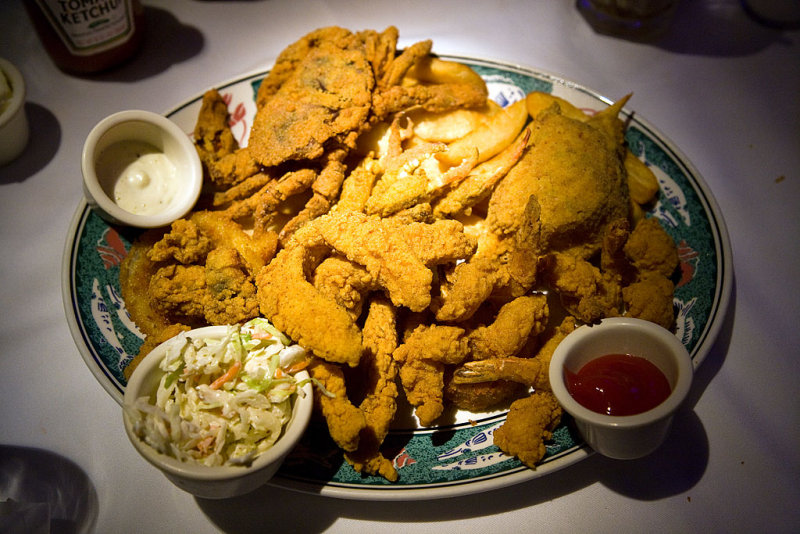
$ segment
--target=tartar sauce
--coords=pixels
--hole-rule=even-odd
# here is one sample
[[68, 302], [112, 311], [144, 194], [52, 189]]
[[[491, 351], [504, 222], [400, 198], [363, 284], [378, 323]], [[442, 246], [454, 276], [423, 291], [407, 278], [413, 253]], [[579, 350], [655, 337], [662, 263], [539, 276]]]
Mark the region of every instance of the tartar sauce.
[[107, 194], [112, 197], [116, 204], [123, 209], [134, 214], [147, 215], [157, 214], [167, 208], [178, 191], [178, 180], [176, 167], [169, 157], [150, 144], [138, 141], [125, 141], [112, 144], [101, 152], [97, 160], [96, 171]]

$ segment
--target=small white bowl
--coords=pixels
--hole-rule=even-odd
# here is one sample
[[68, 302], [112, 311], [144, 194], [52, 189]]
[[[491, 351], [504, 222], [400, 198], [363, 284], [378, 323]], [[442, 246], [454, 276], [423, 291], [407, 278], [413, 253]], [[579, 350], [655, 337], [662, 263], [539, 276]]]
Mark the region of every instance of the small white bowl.
[[27, 146], [29, 138], [29, 127], [25, 111], [26, 93], [26, 88], [23, 76], [17, 68], [7, 60], [0, 58], [0, 76], [4, 76], [11, 90], [11, 96], [5, 108], [0, 113], [0, 166], [9, 163], [18, 157]]
[[[139, 438], [133, 431], [133, 422], [127, 411], [123, 408], [123, 422], [128, 437], [138, 452], [150, 463], [161, 470], [170, 481], [180, 488], [196, 496], [211, 499], [229, 498], [245, 494], [263, 485], [273, 477], [287, 456], [299, 441], [309, 423], [313, 405], [313, 385], [308, 381], [302, 388], [303, 394], [296, 394], [291, 417], [282, 434], [272, 447], [261, 454], [248, 466], [205, 466], [199, 463], [185, 462], [158, 452]], [[167, 340], [151, 351], [138, 365], [130, 377], [124, 395], [124, 404], [129, 406], [139, 397], [154, 394], [164, 373], [159, 367], [171, 340]], [[227, 326], [211, 326], [193, 330], [190, 334], [211, 338], [223, 338], [227, 331]], [[309, 375], [305, 370], [295, 374], [298, 380], [307, 379]]]
[[[165, 226], [187, 214], [195, 205], [202, 189], [203, 175], [202, 165], [196, 150], [188, 135], [169, 119], [159, 114], [140, 110], [129, 110], [116, 113], [100, 121], [90, 132], [83, 147], [82, 158], [83, 190], [88, 203], [100, 216], [111, 223], [142, 228], [153, 228]], [[138, 142], [147, 143], [163, 153], [175, 165], [179, 182], [178, 191], [162, 212], [146, 215], [133, 213], [122, 208], [114, 201], [112, 188], [115, 177], [98, 175], [98, 159], [106, 148], [123, 142]]]
[[[567, 336], [557, 347], [550, 362], [549, 377], [552, 390], [563, 409], [573, 417], [577, 428], [584, 440], [596, 451], [605, 456], [617, 459], [635, 459], [648, 455], [660, 446], [668, 434], [674, 413], [682, 403], [689, 392], [693, 377], [693, 368], [690, 355], [677, 337], [666, 329], [648, 321], [625, 317], [604, 319], [600, 324], [581, 326]], [[661, 404], [647, 411], [635, 415], [613, 416], [598, 413], [583, 406], [572, 397], [567, 388], [565, 370], [575, 373], [589, 361], [606, 354], [630, 354], [645, 358], [657, 366], [665, 375], [671, 388], [671, 393]]]

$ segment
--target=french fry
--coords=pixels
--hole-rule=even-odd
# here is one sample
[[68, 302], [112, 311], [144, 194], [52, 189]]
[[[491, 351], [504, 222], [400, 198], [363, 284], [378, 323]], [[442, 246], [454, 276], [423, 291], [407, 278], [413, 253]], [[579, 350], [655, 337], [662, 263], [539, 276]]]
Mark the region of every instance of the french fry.
[[426, 141], [450, 143], [466, 135], [481, 125], [488, 119], [503, 109], [493, 101], [489, 100], [485, 108], [477, 110], [467, 109], [456, 109], [451, 111], [436, 113], [419, 108], [408, 113], [408, 117], [414, 125], [414, 135]]
[[556, 103], [559, 105], [562, 115], [576, 120], [583, 121], [587, 120], [588, 116], [582, 111], [571, 103], [562, 98], [547, 93], [539, 92], [530, 92], [526, 98], [526, 104], [528, 113], [533, 120], [540, 112]]
[[470, 157], [477, 147], [479, 154], [478, 162], [483, 162], [498, 154], [512, 142], [519, 135], [527, 120], [528, 116], [525, 100], [520, 100], [509, 106], [493, 116], [483, 124], [465, 136], [449, 144], [447, 151], [435, 155], [441, 162], [448, 165], [456, 165], [466, 158]]
[[410, 68], [405, 78], [422, 83], [438, 84], [451, 83], [465, 84], [485, 87], [485, 81], [473, 69], [466, 65], [460, 63], [443, 60], [432, 56], [428, 56], [418, 60], [413, 67]]
[[659, 185], [656, 177], [650, 168], [629, 150], [626, 150], [626, 154], [624, 163], [627, 173], [630, 196], [633, 201], [641, 205], [649, 203], [659, 191]]

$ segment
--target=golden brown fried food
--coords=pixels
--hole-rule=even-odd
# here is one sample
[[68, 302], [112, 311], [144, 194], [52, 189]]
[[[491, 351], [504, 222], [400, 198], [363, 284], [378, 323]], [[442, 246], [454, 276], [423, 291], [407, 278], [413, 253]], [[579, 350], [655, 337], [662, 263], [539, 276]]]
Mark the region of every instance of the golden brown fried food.
[[386, 117], [398, 112], [418, 106], [428, 111], [435, 112], [443, 112], [461, 107], [472, 108], [479, 108], [485, 105], [487, 96], [486, 85], [463, 83], [403, 86], [396, 85], [375, 93], [373, 97], [373, 113], [379, 117]]
[[517, 355], [526, 344], [531, 336], [538, 336], [545, 329], [549, 316], [549, 310], [546, 297], [541, 295], [519, 297], [503, 305], [498, 312], [494, 322], [488, 325], [479, 327], [469, 333], [468, 338], [471, 357], [476, 360], [505, 357]]
[[378, 218], [352, 212], [344, 212], [321, 217], [315, 224], [320, 230], [327, 243], [350, 260], [363, 266], [387, 291], [395, 305], [406, 306], [414, 311], [421, 311], [429, 305], [432, 279], [432, 272], [413, 253], [405, 242], [393, 228]]
[[147, 293], [151, 301], [152, 306], [172, 322], [180, 322], [192, 325], [198, 325], [203, 323], [205, 319], [205, 306], [207, 296], [205, 270], [203, 266], [197, 265], [179, 265], [171, 264], [159, 268], [151, 279]]
[[236, 250], [228, 247], [219, 247], [208, 254], [205, 265], [206, 286], [208, 291], [204, 312], [207, 322], [213, 325], [221, 325], [242, 323], [259, 315], [259, 307], [253, 278], [249, 273], [247, 267]]
[[254, 210], [254, 202], [247, 202], [275, 178], [266, 172], [259, 172], [224, 190], [215, 192], [212, 201], [213, 209], [226, 208], [229, 215], [234, 219], [240, 219], [247, 216], [251, 216]]
[[263, 166], [274, 166], [290, 160], [313, 160], [323, 155], [326, 143], [334, 142], [346, 146], [353, 146], [357, 135], [369, 119], [375, 79], [362, 42], [354, 35], [336, 30], [337, 39], [319, 39], [298, 62], [272, 95], [266, 98], [266, 90], [259, 95], [264, 97], [254, 119], [248, 146], [250, 154]]
[[508, 274], [506, 269], [498, 260], [504, 253], [504, 243], [492, 232], [479, 232], [477, 252], [465, 261], [443, 271], [438, 294], [431, 302], [431, 309], [438, 321], [449, 322], [461, 322], [473, 316], [497, 285], [507, 280]]
[[211, 89], [204, 93], [194, 132], [194, 139], [198, 154], [208, 173], [210, 180], [217, 186], [228, 187], [241, 182], [259, 171], [259, 167], [247, 151], [240, 148], [230, 129], [227, 104], [217, 90]]
[[[592, 116], [553, 96], [534, 95], [503, 110], [487, 100], [486, 82], [468, 66], [434, 57], [427, 39], [398, 51], [398, 29], [357, 32], [330, 26], [313, 31], [286, 48], [259, 87], [249, 146], [239, 147], [231, 131], [225, 99], [214, 89], [204, 95], [195, 130], [196, 146], [207, 171], [206, 195], [193, 213], [164, 230], [149, 233], [135, 243], [121, 270], [122, 292], [134, 320], [146, 336], [143, 352], [179, 330], [208, 324], [241, 322], [259, 312], [316, 356], [309, 370], [322, 386], [316, 401], [336, 442], [355, 471], [397, 480], [398, 472], [380, 450], [395, 415], [401, 385], [422, 426], [433, 425], [448, 403], [472, 411], [498, 408], [518, 399], [495, 437], [498, 446], [533, 467], [561, 413], [548, 393], [547, 370], [553, 351], [577, 323], [623, 313], [668, 325], [673, 321], [671, 273], [677, 261], [669, 235], [651, 221], [630, 227], [644, 216], [640, 203], [654, 195], [654, 175], [630, 160], [619, 115], [627, 97]], [[556, 326], [544, 296], [531, 296], [538, 288], [559, 294], [563, 304], [552, 313], [568, 315]], [[631, 199], [630, 182], [638, 188]]]
[[186, 219], [179, 219], [172, 223], [171, 230], [152, 246], [147, 253], [150, 260], [156, 262], [165, 262], [173, 259], [182, 264], [191, 264], [202, 263], [214, 245], [210, 239], [200, 230], [194, 222]]
[[370, 302], [363, 330], [364, 353], [361, 366], [366, 371], [364, 379], [366, 389], [364, 399], [359, 405], [365, 417], [366, 425], [360, 434], [358, 450], [344, 454], [347, 460], [357, 472], [363, 472], [380, 475], [391, 481], [397, 480], [398, 474], [391, 462], [380, 453], [379, 449], [389, 431], [389, 427], [396, 414], [398, 390], [396, 383], [397, 373], [397, 364], [391, 355], [398, 344], [397, 323], [397, 311], [386, 298], [377, 297]]
[[490, 200], [487, 221], [493, 230], [501, 234], [512, 234], [518, 230], [530, 197], [536, 197], [540, 207], [541, 233], [541, 248], [546, 251], [573, 251], [584, 257], [589, 257], [600, 248], [604, 227], [612, 220], [626, 217], [629, 210], [629, 197], [622, 159], [618, 151], [610, 149], [605, 133], [587, 123], [568, 118], [560, 114], [557, 108], [550, 108], [537, 116], [532, 125], [530, 145], [521, 159], [498, 184]]
[[550, 390], [548, 374], [549, 370], [549, 363], [537, 358], [523, 358], [511, 356], [466, 362], [454, 371], [453, 382], [457, 384], [465, 384], [489, 382], [504, 380], [519, 383], [537, 389]]
[[323, 295], [331, 299], [350, 312], [355, 321], [361, 314], [362, 303], [366, 293], [379, 287], [372, 276], [363, 267], [335, 254], [328, 257], [321, 262], [314, 271], [313, 278], [313, 285]]
[[366, 424], [366, 420], [362, 411], [351, 403], [348, 397], [343, 371], [339, 366], [317, 358], [312, 361], [308, 368], [311, 377], [320, 382], [328, 393], [315, 395], [315, 402], [319, 407], [326, 421], [331, 437], [338, 446], [345, 451], [355, 451], [358, 447], [360, 435]]
[[562, 413], [562, 409], [552, 393], [545, 391], [536, 391], [529, 397], [518, 400], [513, 403], [504, 423], [494, 433], [494, 443], [505, 453], [517, 457], [530, 468], [534, 468], [547, 452], [544, 442], [552, 437], [552, 431], [559, 424]]
[[369, 216], [356, 212], [336, 212], [317, 218], [313, 224], [327, 244], [350, 260], [363, 266], [387, 292], [395, 305], [407, 307], [413, 311], [421, 311], [429, 306], [433, 275], [429, 267], [440, 263], [453, 262], [472, 253], [475, 243], [464, 234], [462, 225], [455, 221], [438, 221], [434, 224], [416, 223], [405, 223]]
[[361, 331], [347, 310], [322, 294], [306, 278], [307, 269], [315, 262], [313, 251], [307, 245], [295, 244], [280, 251], [273, 261], [257, 274], [256, 281], [261, 312], [280, 330], [301, 345], [328, 361], [354, 366], [358, 365], [362, 352]]
[[240, 147], [228, 125], [229, 114], [226, 103], [219, 92], [214, 88], [206, 91], [203, 95], [193, 134], [196, 147], [201, 159], [205, 164], [212, 163], [236, 151]]
[[375, 74], [376, 80], [382, 80], [385, 76], [396, 56], [399, 33], [398, 29], [393, 26], [389, 26], [380, 33], [374, 30], [366, 30], [359, 32], [359, 36], [363, 41], [367, 58], [371, 65]]
[[538, 202], [531, 196], [522, 213], [522, 219], [516, 232], [510, 235], [500, 235], [488, 230], [485, 222], [474, 226], [472, 230], [478, 229], [478, 250], [473, 256], [444, 273], [439, 295], [433, 300], [431, 307], [439, 321], [463, 321], [469, 319], [489, 297], [507, 301], [523, 295], [532, 289], [535, 283], [539, 258], [539, 238], [540, 231]]
[[477, 149], [479, 162], [484, 162], [497, 155], [512, 143], [518, 136], [527, 122], [527, 113], [524, 101], [517, 101], [490, 117], [476, 128], [464, 136], [449, 144], [446, 151], [435, 156], [441, 161], [447, 164], [454, 165], [470, 155]]
[[548, 255], [543, 262], [542, 272], [549, 285], [558, 293], [565, 308], [573, 315], [584, 322], [591, 323], [606, 317], [611, 317], [621, 315], [622, 309], [622, 296], [620, 284], [613, 276], [602, 273], [599, 269], [587, 261], [569, 254], [559, 253]]
[[603, 237], [600, 259], [600, 269], [607, 274], [616, 277], [622, 285], [626, 285], [630, 283], [636, 275], [635, 270], [624, 251], [624, 247], [627, 242], [630, 235], [630, 222], [626, 219], [618, 219], [611, 222], [607, 228]]
[[285, 244], [291, 236], [295, 232], [306, 223], [329, 211], [339, 194], [340, 189], [345, 177], [346, 167], [343, 161], [348, 151], [340, 148], [328, 152], [323, 159], [323, 167], [318, 176], [311, 185], [312, 196], [301, 210], [293, 217], [285, 223], [279, 234], [280, 243]]
[[376, 183], [366, 205], [366, 212], [386, 217], [422, 202], [428, 202], [442, 194], [447, 187], [463, 180], [477, 163], [477, 150], [454, 166], [443, 170], [433, 155], [444, 151], [447, 147], [442, 143], [425, 143], [412, 147], [396, 157], [387, 158], [384, 171]]
[[499, 380], [488, 382], [464, 383], [454, 381], [451, 377], [446, 383], [444, 395], [447, 402], [460, 409], [476, 413], [489, 411], [507, 407], [511, 401], [526, 396], [529, 392], [529, 388], [523, 384], [504, 380]]
[[160, 310], [153, 307], [148, 292], [150, 281], [158, 269], [158, 263], [150, 259], [149, 254], [153, 247], [162, 237], [164, 231], [158, 230], [151, 230], [143, 233], [131, 246], [127, 255], [121, 263], [119, 276], [121, 293], [125, 302], [126, 308], [132, 319], [144, 336], [146, 340], [158, 334], [172, 323]]
[[634, 228], [624, 246], [624, 252], [638, 272], [647, 272], [651, 271], [659, 273], [666, 277], [670, 277], [678, 266], [679, 260], [675, 241], [666, 233], [657, 218], [649, 217], [639, 222]]
[[508, 147], [492, 158], [478, 165], [462, 180], [455, 182], [443, 196], [434, 203], [434, 214], [438, 217], [452, 217], [465, 213], [471, 213], [471, 208], [486, 198], [499, 180], [503, 178], [519, 160], [528, 142], [530, 135], [530, 130], [526, 129], [515, 142], [511, 143]]
[[315, 29], [285, 48], [278, 57], [273, 67], [260, 85], [256, 98], [256, 103], [258, 108], [264, 107], [268, 99], [272, 97], [289, 78], [294, 75], [299, 66], [312, 50], [325, 43], [342, 48], [352, 45], [353, 35], [349, 30], [334, 26]]
[[228, 111], [226, 102], [216, 89], [211, 89], [204, 93], [194, 132], [194, 139], [198, 154], [207, 172], [207, 176], [213, 185], [224, 189], [241, 183], [262, 171], [261, 167], [252, 157], [248, 149], [240, 147], [230, 128]]
[[574, 317], [570, 316], [566, 316], [555, 328], [549, 329], [543, 335], [545, 339], [541, 346], [536, 354], [535, 358], [540, 360], [548, 365], [556, 348], [564, 338], [576, 328], [576, 321]]
[[255, 228], [257, 233], [262, 233], [270, 231], [279, 231], [283, 226], [279, 224], [282, 214], [280, 210], [281, 205], [291, 197], [296, 197], [308, 190], [317, 178], [319, 173], [312, 169], [299, 169], [301, 170], [287, 172], [278, 179], [270, 181], [256, 193], [247, 199], [230, 207], [226, 211], [234, 219], [253, 215]]
[[197, 226], [216, 245], [225, 245], [234, 248], [239, 254], [246, 264], [250, 273], [254, 275], [273, 258], [277, 247], [277, 235], [265, 231], [255, 236], [248, 234], [242, 226], [220, 212], [204, 211], [196, 211], [190, 215], [189, 220]]
[[422, 325], [413, 330], [393, 353], [393, 357], [400, 365], [399, 376], [408, 401], [415, 409], [415, 414], [422, 426], [430, 426], [443, 413], [443, 397], [445, 364], [459, 364], [468, 356], [468, 343], [463, 329], [454, 326], [432, 325], [428, 326]]
[[674, 310], [673, 303], [674, 283], [658, 272], [649, 271], [641, 275], [637, 281], [622, 289], [622, 294], [626, 309], [626, 315], [650, 321], [669, 329], [674, 326]]
[[377, 174], [374, 169], [377, 165], [374, 159], [365, 157], [353, 171], [344, 179], [341, 189], [339, 199], [332, 209], [334, 211], [353, 211], [364, 212], [369, 198], [376, 180]]

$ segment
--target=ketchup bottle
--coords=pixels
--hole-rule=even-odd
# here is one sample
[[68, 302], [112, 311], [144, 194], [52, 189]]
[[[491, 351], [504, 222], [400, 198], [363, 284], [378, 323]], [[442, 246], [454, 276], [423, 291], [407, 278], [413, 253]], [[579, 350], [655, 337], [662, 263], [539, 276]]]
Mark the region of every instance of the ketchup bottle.
[[144, 12], [139, 0], [23, 0], [26, 9], [44, 47], [55, 64], [63, 71], [76, 74], [90, 74], [111, 68], [131, 58], [140, 48], [143, 32]]

